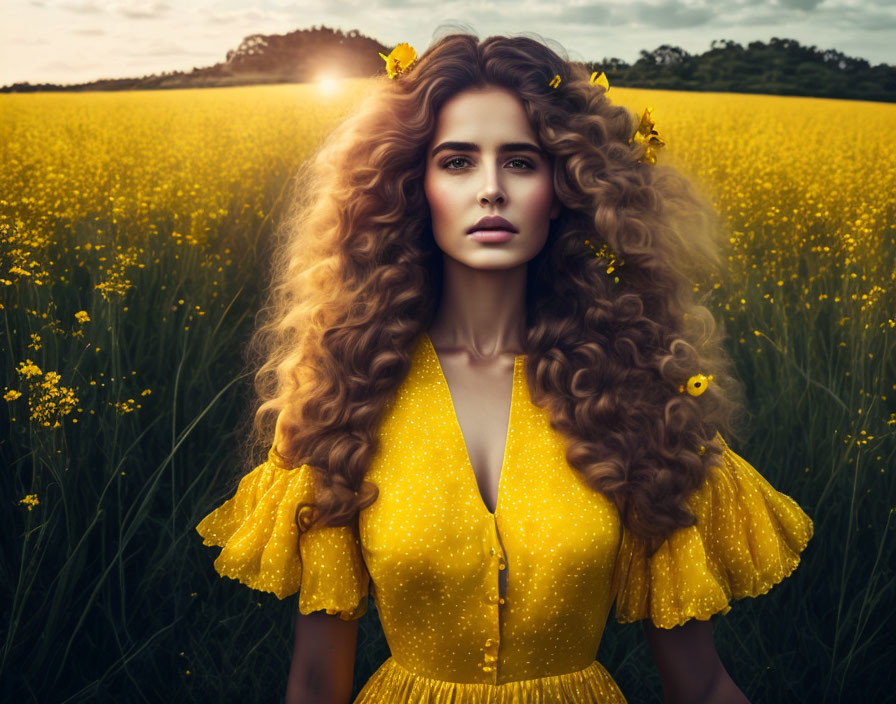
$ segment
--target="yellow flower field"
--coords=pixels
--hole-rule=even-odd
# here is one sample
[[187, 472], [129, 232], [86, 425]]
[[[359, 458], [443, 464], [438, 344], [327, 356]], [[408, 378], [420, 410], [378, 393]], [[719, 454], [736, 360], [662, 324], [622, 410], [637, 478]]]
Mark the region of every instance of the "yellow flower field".
[[[225, 263], [222, 230], [242, 238], [254, 235], [272, 206], [271, 198], [338, 117], [362, 98], [370, 83], [350, 80], [343, 90], [330, 94], [313, 85], [264, 86], [208, 90], [68, 94], [0, 95], [0, 144], [5, 168], [0, 173], [0, 238], [4, 308], [30, 287], [66, 282], [72, 265], [88, 267], [94, 274], [96, 290], [105, 298], [118, 301], [133, 284], [132, 271], [157, 264], [149, 252], [163, 247], [198, 248], [203, 256]], [[732, 313], [758, 308], [780, 335], [795, 307], [810, 321], [822, 303], [834, 304], [842, 323], [881, 333], [895, 325], [893, 231], [896, 220], [896, 158], [880, 143], [896, 113], [894, 105], [809, 98], [635, 90], [613, 86], [608, 97], [639, 114], [648, 103], [666, 146], [659, 158], [687, 171], [711, 197], [731, 228], [731, 280], [719, 283], [726, 295], [720, 303]]]
[[[173, 651], [180, 653], [174, 687], [195, 693], [237, 677], [204, 633], [225, 608], [220, 584], [187, 562], [194, 547], [192, 527], [237, 461], [227, 453], [250, 386], [240, 358], [265, 286], [265, 252], [290, 177], [338, 119], [364, 98], [372, 83], [355, 79], [334, 93], [309, 85], [117, 93], [0, 95], [0, 304], [4, 410], [4, 496], [17, 552], [6, 565], [12, 586], [9, 645], [23, 633], [45, 634], [9, 648], [3, 661], [62, 701], [61, 668], [123, 678], [121, 663], [159, 674]], [[877, 653], [885, 653], [885, 597], [892, 603], [892, 581], [896, 446], [896, 159], [888, 141], [896, 105], [793, 97], [636, 90], [616, 87], [607, 96], [639, 116], [646, 105], [665, 144], [656, 160], [685, 170], [716, 205], [730, 236], [728, 276], [712, 282], [707, 301], [725, 326], [738, 372], [745, 383], [758, 439], [746, 455], [774, 485], [800, 497], [819, 534], [794, 584], [818, 586], [824, 613], [809, 599], [798, 621], [818, 630], [803, 636], [806, 686], [798, 695], [765, 654], [752, 651], [749, 633], [728, 643], [747, 672], [762, 671], [767, 699], [825, 701], [820, 691], [871, 692]], [[225, 639], [237, 638], [262, 616], [249, 602], [245, 616], [229, 618]], [[738, 625], [765, 630], [757, 640], [775, 652], [777, 623], [739, 617]], [[168, 605], [183, 621], [161, 651], [142, 646], [169, 631]], [[273, 656], [265, 633], [252, 657]], [[635, 647], [632, 638], [620, 635], [618, 649]], [[243, 699], [267, 702], [261, 689]], [[206, 612], [189, 608], [213, 600]], [[159, 609], [159, 593], [173, 600]]]
[[[50, 227], [77, 222], [85, 245], [111, 239], [119, 252], [157, 236], [161, 221], [171, 220], [176, 232], [165, 235], [186, 244], [213, 245], [220, 226], [233, 225], [248, 215], [264, 216], [263, 190], [272, 180], [294, 171], [340, 113], [363, 96], [365, 81], [353, 81], [342, 93], [330, 96], [313, 85], [264, 86], [210, 90], [67, 94], [0, 95], [0, 138], [4, 167], [0, 175], [0, 223], [6, 236], [4, 278], [18, 285], [23, 277], [32, 283], [46, 280], [43, 257], [61, 245], [45, 239]], [[609, 97], [638, 113], [649, 103], [666, 146], [659, 159], [686, 169], [708, 190], [732, 226], [736, 256], [743, 256], [743, 267], [733, 266], [772, 297], [796, 275], [797, 259], [802, 256], [819, 269], [805, 272], [811, 276], [833, 271], [855, 280], [842, 292], [855, 301], [878, 301], [894, 274], [880, 248], [890, 246], [896, 203], [896, 157], [881, 141], [896, 113], [895, 105], [809, 98], [636, 90], [612, 87]], [[12, 251], [22, 242], [42, 256], [30, 259]], [[810, 280], [802, 280], [805, 302], [812, 305]], [[90, 230], [90, 221], [106, 223], [102, 232]], [[765, 276], [748, 272], [755, 264]]]

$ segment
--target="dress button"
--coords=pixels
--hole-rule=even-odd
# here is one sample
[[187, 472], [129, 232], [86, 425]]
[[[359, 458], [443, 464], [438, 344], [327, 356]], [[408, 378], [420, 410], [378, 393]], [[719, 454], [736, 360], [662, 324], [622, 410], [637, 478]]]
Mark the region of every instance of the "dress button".
[[506, 565], [503, 560], [501, 561], [500, 561], [498, 566], [499, 570], [504, 570], [506, 567]]
[[486, 654], [484, 659], [488, 662], [493, 662], [497, 660], [497, 656], [492, 654]]
[[499, 598], [498, 602], [499, 604], [503, 604], [505, 603], [505, 599], [503, 598]]
[[486, 639], [485, 644], [486, 647], [488, 647], [492, 645], [494, 643], [493, 639], [489, 638], [490, 639]]
[[482, 669], [484, 672], [488, 672], [492, 671], [493, 668], [490, 666], [483, 666]]

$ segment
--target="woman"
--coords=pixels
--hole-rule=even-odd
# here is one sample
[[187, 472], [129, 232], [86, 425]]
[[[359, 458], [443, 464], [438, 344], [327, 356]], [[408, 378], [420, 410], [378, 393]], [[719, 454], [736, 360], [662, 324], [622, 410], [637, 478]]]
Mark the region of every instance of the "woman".
[[206, 544], [224, 547], [214, 566], [221, 574], [282, 597], [299, 592], [296, 642], [286, 701], [345, 702], [350, 698], [358, 620], [373, 595], [392, 655], [363, 687], [355, 702], [626, 702], [609, 673], [594, 659], [611, 605], [619, 622], [642, 620], [669, 701], [746, 702], [714, 651], [710, 616], [730, 610], [730, 599], [760, 595], [792, 572], [813, 531], [811, 518], [726, 445], [743, 397], [710, 312], [693, 299], [694, 282], [720, 261], [712, 212], [686, 180], [669, 167], [651, 164], [650, 145], [631, 141], [638, 120], [623, 107], [614, 106], [584, 70], [533, 39], [452, 35], [439, 40], [410, 68], [398, 60], [359, 113], [339, 126], [320, 149], [297, 191], [297, 209], [279, 254], [270, 315], [255, 341], [267, 356], [259, 374], [258, 434], [265, 419], [277, 417], [269, 459], [243, 477], [234, 496], [196, 527]]

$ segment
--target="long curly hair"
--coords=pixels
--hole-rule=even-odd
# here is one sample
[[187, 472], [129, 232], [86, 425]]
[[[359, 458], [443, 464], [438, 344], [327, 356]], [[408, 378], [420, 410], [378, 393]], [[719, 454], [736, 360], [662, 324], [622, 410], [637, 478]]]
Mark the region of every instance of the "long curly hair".
[[[641, 162], [644, 146], [630, 144], [639, 116], [610, 101], [583, 65], [568, 61], [543, 42], [526, 36], [478, 38], [468, 33], [452, 33], [434, 41], [411, 69], [392, 81], [383, 72], [359, 107], [330, 133], [297, 175], [290, 210], [278, 230], [272, 261], [272, 283], [247, 355], [260, 363], [254, 384], [258, 399], [251, 422], [254, 452], [279, 438], [273, 454], [284, 469], [309, 464], [317, 487], [314, 500], [295, 512], [300, 532], [314, 525], [354, 525], [361, 510], [377, 501], [378, 489], [364, 475], [377, 448], [377, 429], [385, 408], [410, 369], [413, 343], [434, 318], [441, 291], [441, 251], [435, 242], [423, 186], [427, 147], [434, 135], [441, 106], [467, 88], [500, 87], [517, 94], [543, 149], [551, 156], [554, 189], [562, 205], [542, 251], [527, 264], [527, 371], [533, 403], [549, 409], [552, 427], [568, 439], [567, 461], [591, 487], [616, 503], [622, 523], [653, 552], [676, 528], [696, 522], [685, 503], [722, 457], [715, 433], [737, 436], [744, 395], [722, 343], [723, 329], [694, 291], [707, 274], [723, 274], [720, 247], [725, 238], [714, 209], [683, 173], [669, 166]], [[697, 373], [713, 374], [713, 382], [699, 397], [680, 392], [680, 386]], [[625, 263], [608, 276], [608, 257], [595, 255], [585, 239]], [[562, 78], [559, 87], [549, 85], [556, 74]]]

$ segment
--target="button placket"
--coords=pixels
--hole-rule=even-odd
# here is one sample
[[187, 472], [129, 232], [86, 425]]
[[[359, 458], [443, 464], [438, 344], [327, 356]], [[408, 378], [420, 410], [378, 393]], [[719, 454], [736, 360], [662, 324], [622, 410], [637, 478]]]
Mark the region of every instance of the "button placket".
[[[497, 519], [493, 514], [491, 526], [485, 541], [484, 550], [489, 567], [488, 572], [488, 585], [486, 590], [485, 599], [488, 604], [500, 607], [506, 601], [501, 594], [503, 587], [501, 583], [502, 570], [506, 570], [506, 560], [497, 528]], [[477, 667], [484, 675], [488, 675], [488, 681], [493, 682], [497, 676], [498, 662], [499, 658], [498, 653], [499, 646], [498, 639], [489, 637], [485, 640], [481, 660], [477, 663]], [[500, 613], [493, 617], [497, 619], [496, 625], [500, 623]]]
[[497, 653], [498, 649], [498, 643], [496, 639], [488, 638], [484, 644], [483, 662], [479, 662], [478, 666], [484, 672], [491, 672], [497, 669], [497, 663], [498, 657]]
[[491, 544], [488, 549], [490, 558], [494, 560], [493, 564], [498, 568], [493, 574], [497, 577], [495, 578], [496, 588], [488, 594], [487, 599], [488, 603], [502, 605], [505, 603], [505, 599], [501, 595], [502, 588], [500, 572], [506, 569], [506, 560], [500, 545]]

